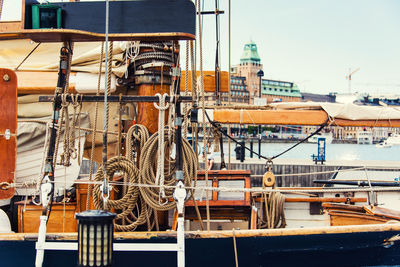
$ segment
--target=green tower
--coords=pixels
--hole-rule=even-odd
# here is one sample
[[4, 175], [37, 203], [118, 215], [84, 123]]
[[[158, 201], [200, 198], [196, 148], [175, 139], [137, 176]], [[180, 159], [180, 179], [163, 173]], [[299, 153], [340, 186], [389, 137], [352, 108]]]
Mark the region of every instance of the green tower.
[[245, 44], [244, 49], [242, 55], [240, 59], [240, 63], [256, 63], [260, 64], [260, 60], [261, 62], [257, 49], [257, 45], [251, 40], [250, 42]]

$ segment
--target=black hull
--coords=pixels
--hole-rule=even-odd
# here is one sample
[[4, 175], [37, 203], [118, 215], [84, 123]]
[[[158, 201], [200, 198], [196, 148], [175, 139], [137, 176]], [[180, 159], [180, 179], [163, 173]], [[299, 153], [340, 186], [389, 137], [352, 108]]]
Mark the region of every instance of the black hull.
[[[392, 246], [384, 246], [384, 240], [400, 233], [400, 231], [378, 231], [374, 232], [365, 232], [275, 236], [236, 237], [239, 266], [391, 266], [400, 265], [400, 241], [395, 242]], [[186, 266], [194, 267], [215, 266], [235, 266], [233, 239], [228, 237], [220, 238], [199, 238], [193, 236], [186, 239]], [[114, 266], [177, 266], [176, 252], [114, 252]], [[35, 256], [35, 241], [3, 241], [0, 244], [1, 267], [34, 266]], [[77, 258], [77, 251], [45, 251], [44, 267], [67, 267], [76, 266]], [[122, 242], [151, 243], [157, 242], [164, 243], [176, 242], [175, 238], [156, 237], [149, 239], [127, 239]]]

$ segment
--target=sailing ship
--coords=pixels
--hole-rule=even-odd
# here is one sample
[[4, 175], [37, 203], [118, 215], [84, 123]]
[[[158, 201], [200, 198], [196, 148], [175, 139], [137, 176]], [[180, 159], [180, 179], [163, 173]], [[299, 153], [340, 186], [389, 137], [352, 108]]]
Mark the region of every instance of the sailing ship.
[[[218, 100], [220, 92], [229, 92], [228, 79], [217, 67], [215, 73], [206, 75], [202, 68], [196, 70], [194, 48], [196, 39], [201, 50], [201, 17], [207, 13], [200, 9], [200, 4], [188, 0], [170, 1], [149, 0], [145, 1], [82, 2], [39, 4], [28, 0], [23, 3], [23, 21], [0, 24], [1, 56], [10, 66], [0, 69], [1, 109], [1, 139], [0, 146], [5, 153], [0, 169], [0, 199], [9, 200], [17, 219], [18, 233], [12, 232], [6, 216], [0, 212], [1, 229], [7, 233], [0, 234], [2, 266], [57, 266], [121, 266], [129, 264], [155, 266], [239, 266], [295, 265], [320, 266], [355, 265], [366, 266], [395, 265], [400, 262], [399, 234], [400, 228], [398, 212], [392, 211], [399, 206], [397, 183], [384, 182], [377, 186], [373, 181], [354, 181], [346, 187], [336, 187], [342, 181], [334, 180], [335, 187], [289, 188], [276, 187], [276, 178], [272, 172], [273, 158], [266, 158], [266, 168], [261, 187], [252, 186], [250, 170], [199, 170], [198, 128], [203, 127], [204, 148], [208, 140], [206, 126], [214, 129], [216, 144], [222, 144], [222, 138], [234, 139], [221, 128], [225, 124], [312, 125], [320, 127], [317, 132], [329, 124], [347, 126], [400, 127], [399, 111], [367, 107], [302, 103], [276, 103], [256, 108], [248, 106], [206, 107], [204, 97], [206, 91], [215, 93]], [[40, 153], [44, 154], [42, 167], [33, 167], [41, 177], [24, 182], [15, 173], [15, 157], [24, 157], [17, 152], [16, 139], [17, 89], [19, 94], [51, 94], [39, 97], [39, 103], [50, 103], [50, 117], [34, 123], [44, 123], [47, 134], [41, 134], [39, 147], [46, 145], [44, 150], [25, 149], [32, 154], [19, 165], [31, 166], [28, 160]], [[80, 91], [71, 78], [82, 72], [97, 72], [95, 94]], [[83, 154], [90, 160], [90, 176], [74, 180], [73, 190], [66, 192], [73, 172], [66, 169], [80, 164]], [[15, 190], [37, 189], [21, 202], [15, 203]], [[178, 41], [186, 41], [186, 72], [180, 72], [182, 50]], [[44, 79], [37, 85], [32, 85], [39, 75], [53, 76], [56, 68], [59, 74], [47, 84]], [[11, 64], [19, 57], [10, 53], [21, 48], [25, 57], [18, 65]], [[60, 55], [58, 64], [50, 54], [50, 47], [57, 47]], [[185, 139], [190, 128], [195, 146], [191, 146]], [[87, 113], [91, 125], [83, 125], [81, 113]], [[82, 131], [88, 133], [85, 143], [78, 149]], [[55, 201], [56, 191], [63, 191], [61, 202]], [[112, 92], [112, 74], [116, 75], [116, 91]], [[197, 40], [195, 29], [196, 12], [199, 20]], [[23, 88], [24, 75], [31, 81]], [[37, 43], [27, 47], [27, 38]], [[212, 13], [219, 17], [218, 7]]]

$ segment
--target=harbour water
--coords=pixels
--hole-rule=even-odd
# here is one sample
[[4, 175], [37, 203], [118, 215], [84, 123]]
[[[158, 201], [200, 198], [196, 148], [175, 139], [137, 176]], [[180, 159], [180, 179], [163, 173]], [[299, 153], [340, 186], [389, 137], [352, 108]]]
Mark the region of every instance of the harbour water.
[[[394, 146], [386, 148], [379, 148], [374, 145], [343, 144], [342, 144], [326, 144], [326, 160], [328, 161], [332, 160], [339, 161], [356, 161], [360, 160], [377, 161], [400, 161], [400, 146]], [[317, 143], [302, 143], [293, 149], [282, 155], [280, 158], [293, 159], [311, 159], [311, 154], [317, 154]], [[293, 146], [296, 143], [261, 143], [261, 153], [263, 156], [270, 157], [274, 156]], [[231, 157], [235, 158], [235, 150], [236, 144], [231, 141]], [[224, 152], [227, 157], [228, 154], [228, 143], [224, 142]], [[253, 150], [258, 153], [258, 142], [253, 142]], [[246, 159], [250, 158], [250, 152], [246, 149]], [[246, 146], [250, 148], [250, 143], [246, 141]], [[219, 157], [219, 152], [214, 154]], [[253, 155], [254, 158], [259, 158], [255, 155]]]

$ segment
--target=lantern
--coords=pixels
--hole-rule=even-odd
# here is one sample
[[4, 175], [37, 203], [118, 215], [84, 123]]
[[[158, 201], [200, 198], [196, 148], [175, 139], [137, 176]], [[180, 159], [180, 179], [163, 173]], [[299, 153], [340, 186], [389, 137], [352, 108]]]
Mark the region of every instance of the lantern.
[[102, 210], [88, 210], [75, 215], [78, 222], [78, 266], [82, 267], [85, 266], [102, 266], [100, 267], [112, 266], [113, 240], [113, 220], [116, 215], [110, 212]]

